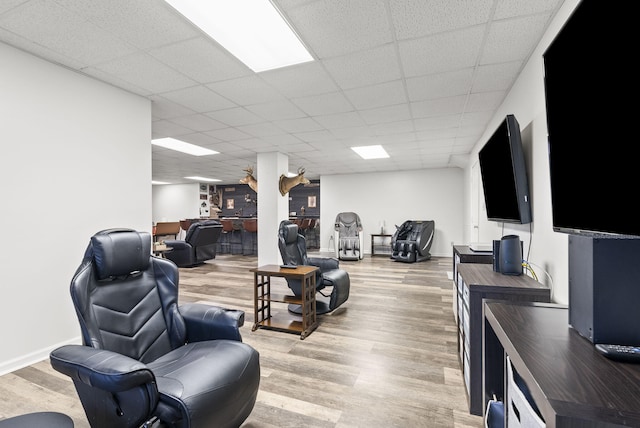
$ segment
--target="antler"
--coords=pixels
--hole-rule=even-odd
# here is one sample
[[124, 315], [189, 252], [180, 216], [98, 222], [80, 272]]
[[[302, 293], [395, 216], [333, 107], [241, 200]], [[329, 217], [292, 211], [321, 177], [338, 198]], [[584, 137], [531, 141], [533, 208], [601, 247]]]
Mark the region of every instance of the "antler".
[[244, 171], [248, 173], [249, 175], [253, 175], [253, 167], [249, 166], [242, 171]]
[[298, 170], [298, 175], [303, 175], [305, 172], [305, 168], [301, 167], [299, 167]]

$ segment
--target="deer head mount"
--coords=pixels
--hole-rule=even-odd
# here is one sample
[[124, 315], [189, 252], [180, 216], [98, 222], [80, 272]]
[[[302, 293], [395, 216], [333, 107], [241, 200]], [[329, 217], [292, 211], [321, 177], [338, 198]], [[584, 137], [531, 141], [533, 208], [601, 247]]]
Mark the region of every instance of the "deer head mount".
[[247, 168], [243, 170], [248, 174], [243, 178], [239, 180], [240, 185], [241, 184], [248, 184], [250, 188], [256, 192], [257, 194], [258, 190], [258, 184], [256, 179], [254, 178], [253, 173], [253, 168], [251, 167], [247, 167]]
[[283, 174], [280, 176], [279, 183], [279, 188], [280, 192], [283, 196], [291, 190], [291, 189], [299, 184], [308, 184], [311, 182], [304, 177], [305, 169], [301, 167], [297, 169], [299, 174], [293, 177], [288, 177]]

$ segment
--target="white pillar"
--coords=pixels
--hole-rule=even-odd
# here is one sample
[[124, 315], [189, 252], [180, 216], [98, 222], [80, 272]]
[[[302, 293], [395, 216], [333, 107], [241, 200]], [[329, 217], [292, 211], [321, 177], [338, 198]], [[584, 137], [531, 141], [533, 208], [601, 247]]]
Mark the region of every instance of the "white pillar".
[[279, 191], [279, 178], [281, 174], [288, 174], [288, 156], [275, 152], [268, 153], [258, 153], [257, 159], [258, 207], [258, 266], [269, 264], [282, 264], [278, 246], [278, 228], [281, 221], [289, 218], [289, 194], [282, 196]]

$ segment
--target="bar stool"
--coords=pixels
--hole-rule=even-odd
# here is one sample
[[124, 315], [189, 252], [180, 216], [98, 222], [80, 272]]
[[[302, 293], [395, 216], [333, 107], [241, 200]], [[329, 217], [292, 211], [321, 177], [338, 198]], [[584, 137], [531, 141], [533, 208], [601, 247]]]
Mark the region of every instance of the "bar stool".
[[229, 235], [230, 253], [233, 254], [243, 254], [243, 225], [241, 220], [231, 220], [232, 225], [232, 229]]
[[318, 219], [310, 219], [309, 224], [305, 233], [307, 240], [307, 248], [319, 248], [318, 229]]
[[309, 228], [311, 223], [311, 219], [307, 218], [304, 218], [299, 226], [300, 233], [306, 237], [306, 234]]
[[[243, 243], [243, 255], [257, 255], [257, 219], [244, 219], [243, 222], [243, 230], [244, 236]], [[245, 243], [249, 245], [244, 245]]]
[[192, 219], [185, 219], [179, 221], [181, 230], [180, 234], [179, 239], [184, 240], [186, 233], [189, 229], [192, 223]]
[[231, 253], [231, 240], [230, 238], [233, 231], [233, 221], [226, 219], [221, 219], [220, 221], [223, 227], [222, 232], [220, 236], [219, 243], [220, 248], [219, 249], [220, 254], [227, 254]]

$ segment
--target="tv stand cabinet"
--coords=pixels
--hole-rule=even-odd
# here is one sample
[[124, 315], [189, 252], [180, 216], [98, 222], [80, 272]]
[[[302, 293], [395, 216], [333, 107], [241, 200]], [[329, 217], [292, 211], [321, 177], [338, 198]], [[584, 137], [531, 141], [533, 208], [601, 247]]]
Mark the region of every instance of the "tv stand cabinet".
[[508, 404], [508, 390], [505, 386], [505, 357], [509, 356], [511, 363], [522, 378], [528, 389], [548, 428], [605, 427], [640, 427], [640, 365], [611, 361], [600, 354], [591, 343], [568, 325], [569, 318], [568, 309], [559, 305], [518, 302], [491, 302], [484, 304], [484, 343], [485, 353], [484, 384], [484, 403], [494, 396]]
[[482, 382], [483, 364], [482, 340], [483, 320], [483, 305], [484, 299], [496, 299], [506, 301], [527, 301], [550, 302], [550, 292], [549, 288], [525, 275], [514, 276], [493, 272], [493, 264], [460, 263], [458, 266], [459, 282], [462, 292], [458, 306], [460, 310], [458, 318], [458, 346], [460, 362], [469, 402], [469, 410], [471, 414], [480, 415], [484, 413], [485, 404], [483, 400]]
[[[474, 251], [467, 245], [454, 245], [453, 250], [453, 311], [456, 324], [458, 323], [458, 313], [459, 309], [457, 305], [460, 300], [461, 302], [462, 292], [462, 288], [459, 281], [458, 269], [459, 263], [470, 263], [493, 264], [493, 255], [492, 251]], [[460, 299], [458, 297], [459, 294]]]

